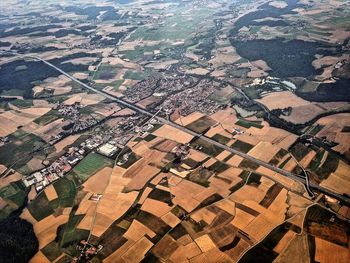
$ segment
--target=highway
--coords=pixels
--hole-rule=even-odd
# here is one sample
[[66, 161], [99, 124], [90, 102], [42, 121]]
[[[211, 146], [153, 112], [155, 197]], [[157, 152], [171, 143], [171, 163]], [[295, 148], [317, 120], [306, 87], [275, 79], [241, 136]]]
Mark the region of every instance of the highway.
[[[157, 119], [160, 123], [169, 125], [173, 127], [189, 134], [196, 137], [200, 138], [205, 141], [211, 144], [221, 148], [228, 151], [241, 157], [278, 173], [301, 183], [305, 186], [307, 183], [305, 179], [298, 176], [292, 173], [287, 171], [255, 158], [249, 155], [236, 150], [231, 148], [226, 145], [220, 143], [208, 137], [193, 131], [185, 127], [173, 122], [163, 118], [157, 117]], [[154, 114], [151, 113], [135, 105], [96, 89], [80, 81], [72, 76], [51, 63], [37, 56], [29, 55], [24, 55], [11, 52], [13, 54], [18, 55], [22, 57], [28, 57], [36, 59], [40, 61], [53, 68], [67, 77], [73, 81], [79, 84], [89, 90], [96, 93], [101, 95], [123, 106], [150, 117], [153, 118]], [[343, 202], [348, 205], [350, 205], [350, 198], [331, 191], [316, 184], [308, 182], [308, 188], [310, 188], [324, 194]]]

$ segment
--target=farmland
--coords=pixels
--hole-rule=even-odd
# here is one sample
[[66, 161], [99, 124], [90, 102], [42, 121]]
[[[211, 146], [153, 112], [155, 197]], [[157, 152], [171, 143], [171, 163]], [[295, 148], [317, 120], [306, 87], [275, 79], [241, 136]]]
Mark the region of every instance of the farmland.
[[0, 262], [34, 262], [247, 262], [347, 262], [349, 258], [350, 189], [349, 94], [350, 61], [349, 54], [349, 2], [336, 0], [226, 1], [193, 0], [139, 1], [60, 1], [58, 5], [48, 1], [23, 1], [4, 0], [1, 6], [0, 27], [0, 244]]

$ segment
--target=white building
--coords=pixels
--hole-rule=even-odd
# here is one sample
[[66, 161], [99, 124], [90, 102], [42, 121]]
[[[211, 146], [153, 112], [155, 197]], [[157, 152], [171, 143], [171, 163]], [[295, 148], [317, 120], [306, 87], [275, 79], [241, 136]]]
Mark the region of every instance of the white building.
[[97, 151], [101, 154], [106, 156], [108, 157], [112, 156], [117, 152], [118, 148], [117, 146], [116, 148], [116, 146], [109, 143], [105, 143], [105, 144], [99, 147]]

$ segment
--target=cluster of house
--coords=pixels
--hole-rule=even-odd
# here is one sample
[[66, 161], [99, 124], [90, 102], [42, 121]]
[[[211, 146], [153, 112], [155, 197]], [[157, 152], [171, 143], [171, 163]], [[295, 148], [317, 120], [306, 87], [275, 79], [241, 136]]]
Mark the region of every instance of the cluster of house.
[[55, 109], [63, 116], [68, 117], [68, 118], [70, 122], [69, 128], [68, 130], [66, 126], [66, 130], [52, 137], [49, 143], [54, 144], [65, 136], [67, 135], [84, 131], [97, 124], [99, 120], [97, 120], [91, 116], [85, 117], [85, 115], [83, 119], [80, 113], [80, 109], [83, 107], [78, 103], [76, 103], [72, 105], [58, 104]]
[[205, 115], [210, 115], [216, 112], [224, 106], [215, 101], [210, 99], [210, 97], [215, 90], [211, 82], [207, 81], [201, 81], [201, 83], [194, 87], [172, 95], [167, 98], [161, 106], [166, 110], [172, 112], [177, 108], [181, 108], [181, 115], [186, 116], [194, 112], [194, 111], [198, 111], [207, 114]]
[[70, 147], [66, 153], [57, 160], [47, 167], [28, 176], [24, 177], [23, 182], [27, 188], [34, 185], [37, 192], [39, 192], [47, 186], [62, 177], [72, 169], [79, 161], [83, 159], [86, 153], [99, 147], [97, 150], [100, 153], [108, 157], [113, 155], [118, 149], [116, 145], [115, 146], [115, 141], [111, 140], [111, 135], [104, 132], [103, 133], [94, 135], [83, 142], [77, 147]]
[[84, 158], [85, 150], [84, 148], [70, 147], [66, 154], [65, 154], [58, 159], [49, 166], [28, 176], [26, 176], [23, 180], [24, 185], [27, 187], [34, 185], [37, 192], [39, 192], [47, 186], [62, 177], [68, 172], [81, 160]]
[[87, 262], [103, 248], [103, 246], [102, 245], [98, 245], [97, 247], [91, 244], [87, 241], [85, 240], [81, 240], [79, 244], [77, 245], [77, 249], [80, 253], [79, 257], [77, 257], [73, 258], [72, 262]]
[[[119, 149], [128, 142], [133, 135], [131, 134], [125, 134], [125, 130], [127, 130], [131, 127], [137, 130], [138, 126], [133, 123], [139, 121], [139, 119], [134, 117], [131, 117], [119, 122], [118, 125], [111, 129], [102, 131], [95, 134], [84, 141], [77, 147], [70, 147], [66, 153], [50, 165], [41, 170], [23, 178], [23, 182], [27, 188], [34, 185], [37, 192], [42, 191], [47, 186], [62, 177], [67, 173], [84, 158], [87, 153], [95, 150], [100, 154], [109, 157], [113, 156]], [[149, 124], [141, 128], [142, 131], [152, 129], [153, 125]], [[124, 157], [127, 161], [129, 156], [125, 155]], [[66, 107], [63, 109], [71, 109]]]

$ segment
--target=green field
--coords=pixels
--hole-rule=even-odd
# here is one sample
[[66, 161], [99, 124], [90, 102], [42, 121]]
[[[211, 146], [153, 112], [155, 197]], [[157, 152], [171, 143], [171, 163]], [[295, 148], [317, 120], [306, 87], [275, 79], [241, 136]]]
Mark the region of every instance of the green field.
[[18, 134], [10, 137], [15, 139], [10, 142], [0, 147], [0, 163], [8, 167], [12, 165], [15, 161], [16, 162], [13, 168], [18, 169], [27, 163], [31, 159], [31, 155], [30, 153], [34, 151], [42, 148], [45, 144], [40, 137], [33, 134], [22, 134]]
[[71, 173], [77, 186], [82, 184], [83, 183], [91, 176], [103, 168], [107, 166], [112, 167], [114, 163], [114, 161], [99, 154], [95, 153], [91, 153], [85, 157], [72, 171]]
[[29, 203], [28, 208], [29, 211], [36, 220], [39, 221], [50, 215], [54, 213], [54, 211], [51, 206], [49, 201], [45, 193], [46, 192], [41, 192], [34, 200]]
[[59, 248], [59, 244], [55, 241], [53, 241], [47, 245], [43, 248], [42, 247], [41, 251], [50, 261], [54, 261], [56, 259], [60, 256], [62, 252], [60, 246]]
[[18, 207], [21, 207], [24, 203], [26, 199], [27, 194], [25, 190], [25, 188], [21, 181], [16, 181], [18, 182], [13, 182], [6, 186], [0, 189], [0, 197], [6, 201], [7, 200], [14, 203], [15, 204], [9, 204], [2, 208], [0, 212], [0, 221], [6, 217], [13, 211]]
[[199, 138], [192, 143], [193, 147], [198, 148], [198, 150], [211, 156], [215, 156], [214, 157], [220, 154], [223, 150], [222, 148], [212, 144], [200, 138]]
[[216, 121], [207, 116], [204, 116], [199, 119], [193, 122], [186, 126], [189, 129], [198, 133], [202, 133], [206, 131], [212, 126], [217, 123], [216, 122]]
[[62, 178], [53, 184], [54, 187], [58, 196], [57, 200], [52, 200], [50, 203], [51, 205], [54, 209], [59, 206], [60, 207], [72, 207], [73, 205], [76, 194], [76, 188], [74, 182], [66, 178]]
[[256, 127], [254, 128], [259, 128], [259, 129], [263, 128], [263, 125], [261, 125], [261, 122], [254, 122], [248, 121], [241, 119], [239, 119], [235, 124], [245, 128]]
[[28, 108], [32, 106], [33, 106], [33, 100], [29, 99], [25, 100], [17, 99], [16, 100], [9, 102], [13, 105], [17, 107], [24, 108]]
[[38, 118], [34, 120], [34, 122], [40, 125], [46, 125], [60, 118], [60, 114], [55, 110], [50, 110], [50, 111]]
[[254, 146], [252, 145], [239, 140], [237, 140], [231, 145], [231, 149], [232, 148], [241, 152], [248, 153]]
[[160, 24], [153, 28], [140, 27], [131, 35], [130, 39], [133, 40], [141, 39], [146, 40], [183, 40], [187, 39], [199, 29], [202, 30], [211, 26], [212, 19], [210, 19], [215, 12], [215, 9], [211, 9], [202, 7], [193, 9], [189, 11], [186, 7], [180, 7], [169, 10], [169, 15], [164, 19], [164, 23]]

